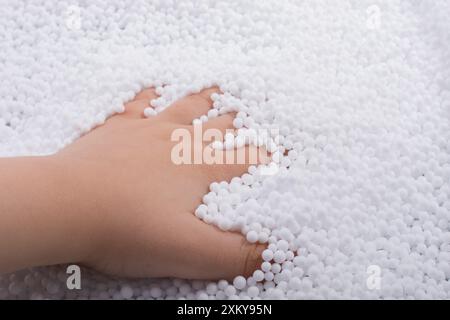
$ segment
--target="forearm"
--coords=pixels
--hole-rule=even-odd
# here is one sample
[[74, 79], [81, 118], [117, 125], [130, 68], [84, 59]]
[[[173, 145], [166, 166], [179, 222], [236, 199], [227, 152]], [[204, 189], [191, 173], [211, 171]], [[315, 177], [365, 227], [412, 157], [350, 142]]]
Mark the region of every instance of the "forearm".
[[63, 168], [49, 157], [26, 157], [22, 158], [6, 158], [0, 159], [0, 274], [28, 267], [72, 262], [74, 260], [81, 259], [84, 243], [82, 243], [76, 220], [76, 209], [72, 204], [76, 201], [74, 192], [67, 190], [67, 182], [62, 172]]

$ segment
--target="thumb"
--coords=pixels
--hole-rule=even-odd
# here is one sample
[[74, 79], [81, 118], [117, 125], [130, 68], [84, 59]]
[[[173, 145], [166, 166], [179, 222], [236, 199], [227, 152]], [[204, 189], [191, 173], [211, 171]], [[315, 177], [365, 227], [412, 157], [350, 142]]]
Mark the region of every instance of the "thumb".
[[252, 244], [248, 242], [242, 234], [234, 232], [225, 232], [212, 225], [207, 224], [191, 214], [187, 214], [183, 233], [180, 237], [185, 239], [179, 243], [183, 243], [180, 254], [185, 263], [182, 272], [184, 274], [179, 276], [191, 279], [208, 280], [215, 280], [222, 279], [231, 280], [235, 277], [241, 275], [248, 277], [252, 275], [254, 271], [260, 267], [262, 262], [261, 253], [267, 247], [263, 244]]

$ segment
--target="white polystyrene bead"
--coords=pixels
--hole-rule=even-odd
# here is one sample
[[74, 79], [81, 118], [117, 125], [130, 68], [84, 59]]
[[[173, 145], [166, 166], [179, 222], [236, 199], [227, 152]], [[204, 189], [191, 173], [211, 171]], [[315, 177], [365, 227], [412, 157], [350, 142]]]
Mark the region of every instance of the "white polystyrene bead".
[[226, 280], [220, 280], [218, 283], [218, 288], [221, 290], [225, 290], [225, 289], [228, 285], [228, 281]]
[[259, 233], [259, 236], [258, 241], [261, 243], [266, 243], [268, 241], [269, 235], [267, 233], [263, 232]]
[[247, 293], [249, 297], [254, 298], [259, 295], [259, 291], [258, 287], [254, 286], [252, 286], [247, 289]]
[[254, 277], [255, 281], [259, 282], [264, 280], [264, 272], [260, 270], [255, 270], [253, 274], [253, 279]]
[[286, 258], [286, 254], [282, 251], [281, 250], [278, 250], [274, 253], [274, 257], [273, 258], [275, 262], [280, 263], [284, 262]]
[[274, 254], [272, 250], [268, 249], [267, 249], [262, 252], [262, 256], [263, 260], [267, 261], [271, 261], [273, 258]]
[[248, 242], [249, 241], [251, 243], [256, 243], [258, 240], [258, 233], [255, 231], [249, 231], [246, 237]]
[[270, 272], [266, 272], [264, 276], [264, 279], [267, 281], [272, 281], [274, 278], [274, 273], [273, 273], [269, 271]]
[[209, 295], [205, 292], [200, 292], [199, 294], [198, 292], [197, 299], [200, 300], [207, 300], [209, 299]]
[[160, 298], [163, 294], [162, 290], [160, 290], [162, 289], [158, 287], [154, 287], [150, 289], [150, 293], [151, 297], [156, 298], [154, 299]]
[[236, 118], [233, 120], [233, 124], [236, 129], [239, 129], [243, 127], [243, 120], [240, 118]]
[[129, 286], [126, 285], [121, 288], [120, 293], [124, 300], [125, 299], [131, 299], [133, 296], [133, 289]]
[[233, 280], [233, 284], [236, 289], [241, 290], [245, 288], [246, 284], [246, 279], [242, 276], [238, 276]]
[[252, 184], [254, 180], [252, 175], [248, 174], [244, 174], [242, 177], [242, 181], [247, 185], [251, 185]]
[[271, 267], [271, 271], [274, 273], [279, 273], [281, 270], [281, 265], [278, 263], [273, 263]]
[[287, 251], [289, 247], [289, 243], [285, 240], [279, 240], [277, 243], [277, 248], [282, 251]]
[[206, 291], [209, 295], [213, 295], [217, 292], [218, 288], [216, 283], [209, 283], [206, 287]]
[[264, 272], [267, 272], [271, 270], [271, 263], [266, 261], [264, 262], [263, 262], [261, 266], [261, 270]]
[[230, 285], [226, 287], [224, 291], [225, 293], [228, 297], [233, 296], [236, 292], [236, 288], [234, 286]]
[[212, 109], [208, 111], [208, 118], [214, 118], [218, 116], [218, 110], [216, 109]]
[[156, 115], [158, 113], [152, 108], [146, 108], [145, 110], [144, 108], [144, 113], [145, 117], [151, 117]]

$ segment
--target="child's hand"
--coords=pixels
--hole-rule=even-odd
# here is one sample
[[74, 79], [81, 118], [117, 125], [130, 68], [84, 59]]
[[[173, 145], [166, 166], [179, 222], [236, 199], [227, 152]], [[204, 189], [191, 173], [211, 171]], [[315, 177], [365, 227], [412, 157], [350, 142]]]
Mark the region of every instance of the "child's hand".
[[[222, 165], [190, 164], [175, 165], [171, 159], [172, 148], [179, 142], [171, 142], [171, 134], [175, 129], [184, 128], [193, 131], [192, 120], [208, 112], [212, 104], [210, 96], [217, 89], [209, 89], [178, 101], [160, 114], [149, 119], [143, 118], [143, 111], [157, 95], [150, 89], [142, 92], [132, 101], [126, 104], [126, 112], [112, 117], [103, 125], [90, 132], [68, 147], [52, 157], [68, 187], [67, 193], [76, 194], [77, 204], [71, 204], [76, 208], [73, 231], [82, 236], [84, 245], [79, 254], [81, 261], [75, 261], [111, 274], [134, 277], [177, 277], [195, 279], [230, 279], [241, 274], [250, 275], [260, 264], [260, 255], [264, 245], [249, 244], [241, 234], [225, 232], [205, 223], [193, 215], [194, 211], [201, 202], [202, 196], [209, 191], [209, 185], [215, 181], [229, 180], [246, 172], [249, 164]], [[226, 114], [213, 119], [203, 125], [203, 129], [216, 128], [221, 130], [232, 129], [233, 114]]]

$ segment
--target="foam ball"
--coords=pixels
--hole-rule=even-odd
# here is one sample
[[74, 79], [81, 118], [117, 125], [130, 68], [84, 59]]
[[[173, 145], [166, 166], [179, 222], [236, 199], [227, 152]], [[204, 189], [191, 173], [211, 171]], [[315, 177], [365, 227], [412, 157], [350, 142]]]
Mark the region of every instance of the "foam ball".
[[233, 284], [236, 289], [241, 290], [245, 288], [246, 284], [246, 279], [242, 276], [238, 276], [233, 280]]

